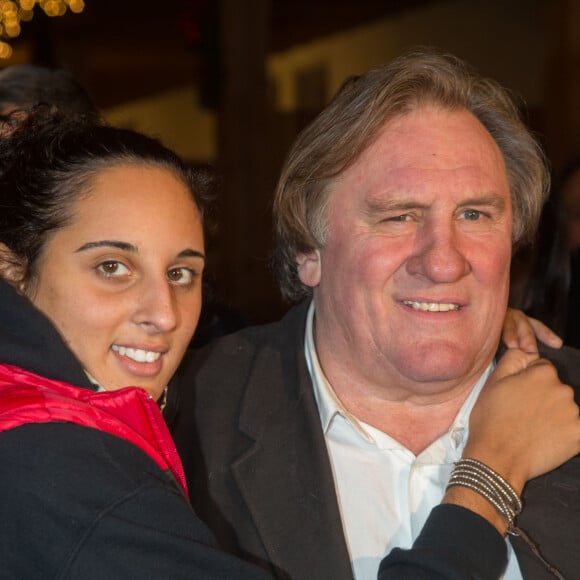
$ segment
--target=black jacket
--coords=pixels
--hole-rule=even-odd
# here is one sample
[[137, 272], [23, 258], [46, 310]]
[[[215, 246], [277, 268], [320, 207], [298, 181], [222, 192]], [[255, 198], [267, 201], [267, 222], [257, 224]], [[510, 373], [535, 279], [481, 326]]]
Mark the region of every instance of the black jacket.
[[[23, 424], [0, 433], [0, 579], [7, 579], [144, 579], [224, 579], [249, 580], [270, 577], [262, 571], [218, 550], [206, 526], [196, 517], [173, 478], [135, 445], [109, 433], [68, 422]], [[53, 380], [62, 381], [87, 389], [93, 388], [75, 357], [69, 351], [49, 321], [0, 280], [0, 361], [23, 368]], [[437, 548], [442, 525], [432, 518], [432, 528], [426, 529], [424, 547], [418, 542], [415, 551], [392, 555], [392, 564], [381, 578], [434, 578], [436, 567], [447, 562], [445, 549], [455, 542], [443, 542], [443, 550], [434, 556], [432, 550]], [[457, 521], [451, 528], [460, 534], [465, 518], [469, 522], [474, 517], [463, 509], [441, 511], [443, 522]], [[494, 560], [502, 559], [502, 542], [483, 520], [479, 524], [486, 545], [496, 545], [498, 553]], [[442, 578], [465, 578], [464, 570], [455, 563], [452, 574], [444, 571]], [[417, 557], [431, 565], [423, 572], [417, 565]], [[276, 514], [272, 524], [283, 523]], [[465, 559], [466, 569], [472, 569], [472, 563]], [[313, 569], [310, 578], [321, 578]], [[411, 566], [405, 563], [411, 554]]]
[[[216, 549], [213, 538], [205, 525], [196, 517], [174, 479], [143, 451], [128, 441], [99, 430], [71, 423], [53, 422], [27, 424], [0, 433], [0, 579], [117, 579], [254, 579], [266, 577], [262, 572]], [[82, 388], [92, 388], [81, 367], [50, 323], [7, 285], [0, 281], [0, 361], [21, 367], [48, 378], [67, 382]]]
[[[304, 354], [304, 331], [308, 303], [294, 308], [278, 323], [246, 329], [221, 339], [196, 353], [182, 366], [181, 409], [173, 433], [183, 461], [195, 510], [213, 531], [223, 549], [263, 565], [281, 579], [353, 580], [329, 459]], [[382, 578], [498, 578], [506, 563], [505, 543], [495, 529], [470, 511], [443, 505], [435, 509], [412, 551], [395, 550], [382, 564]], [[580, 502], [571, 503], [580, 481], [579, 462], [575, 460], [529, 485], [525, 496], [530, 498], [520, 522], [546, 548], [546, 556], [573, 576], [580, 570], [580, 551], [569, 549], [569, 541], [580, 545], [580, 517], [568, 521], [562, 510], [580, 511]], [[551, 577], [526, 546], [517, 540], [513, 542], [526, 579]], [[555, 353], [573, 374], [564, 378], [570, 383], [572, 376], [580, 380], [579, 353], [565, 349]]]

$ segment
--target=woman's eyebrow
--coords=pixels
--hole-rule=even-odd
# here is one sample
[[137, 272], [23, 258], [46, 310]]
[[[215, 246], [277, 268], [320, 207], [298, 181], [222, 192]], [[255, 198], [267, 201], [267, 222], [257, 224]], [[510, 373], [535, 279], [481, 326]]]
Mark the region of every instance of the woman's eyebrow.
[[[84, 244], [75, 251], [77, 252], [81, 252], [97, 248], [110, 247], [133, 253], [138, 253], [138, 249], [135, 245], [125, 242], [114, 240], [100, 240], [102, 241], [90, 242]], [[187, 248], [178, 253], [178, 258], [184, 258], [189, 257], [205, 259], [204, 253], [190, 248]]]
[[186, 249], [179, 253], [178, 256], [179, 258], [188, 257], [200, 258], [204, 260], [205, 260], [205, 255], [201, 252], [196, 250], [190, 249]]
[[89, 250], [96, 248], [107, 247], [111, 247], [122, 250], [134, 253], [138, 253], [138, 248], [132, 244], [125, 242], [114, 240], [101, 240], [103, 241], [89, 242], [84, 244], [75, 251], [77, 252], [81, 252]]

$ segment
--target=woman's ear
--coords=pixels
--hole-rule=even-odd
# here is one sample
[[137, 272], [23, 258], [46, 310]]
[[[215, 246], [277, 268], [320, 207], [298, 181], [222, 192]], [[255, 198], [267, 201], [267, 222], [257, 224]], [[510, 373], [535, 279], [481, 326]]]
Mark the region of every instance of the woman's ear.
[[5, 244], [0, 243], [0, 278], [1, 278], [10, 284], [19, 292], [24, 294], [25, 286], [25, 277], [26, 269], [23, 261], [16, 256], [13, 251], [8, 248]]
[[296, 258], [296, 264], [299, 277], [302, 283], [309, 287], [314, 288], [319, 284], [321, 276], [321, 262], [319, 249], [306, 253], [298, 254]]

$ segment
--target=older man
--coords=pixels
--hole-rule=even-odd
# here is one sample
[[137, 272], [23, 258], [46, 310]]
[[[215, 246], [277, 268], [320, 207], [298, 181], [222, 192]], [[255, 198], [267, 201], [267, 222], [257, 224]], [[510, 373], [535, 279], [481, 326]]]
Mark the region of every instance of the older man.
[[[493, 370], [507, 303], [512, 246], [532, 239], [548, 184], [543, 156], [505, 92], [493, 82], [474, 75], [456, 58], [419, 50], [346, 83], [327, 109], [300, 135], [289, 154], [279, 183], [275, 205], [278, 273], [285, 296], [300, 303], [278, 324], [247, 330], [226, 339], [196, 357], [188, 368], [183, 410], [175, 434], [190, 475], [194, 504], [225, 548], [271, 568], [281, 578], [375, 578], [380, 560], [395, 547], [411, 547], [432, 510], [442, 499], [454, 465], [464, 454], [472, 409]], [[519, 523], [538, 545], [548, 562], [542, 561], [519, 536], [508, 545], [507, 579], [548, 575], [552, 563], [570, 574], [579, 570], [580, 525], [565, 526], [573, 512], [580, 516], [574, 494], [580, 482], [580, 463], [575, 459], [528, 486]], [[496, 448], [516, 446], [493, 465], [519, 494], [525, 482], [569, 458], [558, 451], [554, 464], [531, 467], [524, 477], [516, 464], [525, 446], [545, 445], [553, 430], [541, 428], [518, 447], [521, 402], [505, 409], [515, 426], [512, 432], [500, 431]], [[580, 369], [579, 355], [565, 349], [554, 360], [567, 383]], [[571, 403], [572, 412], [559, 422], [578, 428], [578, 408]], [[552, 438], [555, 450], [563, 433]], [[486, 495], [478, 480], [476, 494]]]

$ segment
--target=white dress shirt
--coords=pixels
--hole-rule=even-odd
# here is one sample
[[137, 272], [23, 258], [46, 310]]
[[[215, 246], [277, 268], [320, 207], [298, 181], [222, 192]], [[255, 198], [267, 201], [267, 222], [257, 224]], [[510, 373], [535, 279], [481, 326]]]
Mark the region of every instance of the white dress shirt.
[[[345, 535], [356, 580], [376, 580], [380, 560], [395, 547], [409, 548], [420, 532], [432, 508], [441, 502], [454, 463], [460, 458], [468, 436], [469, 415], [487, 378], [493, 369], [493, 364], [487, 369], [469, 394], [447, 433], [435, 441], [417, 456], [383, 432], [359, 420], [344, 408], [323, 373], [318, 360], [313, 337], [314, 307], [312, 303], [308, 313], [305, 341], [305, 353], [330, 457]], [[521, 580], [522, 576], [508, 541], [508, 567], [503, 578], [507, 580]]]

